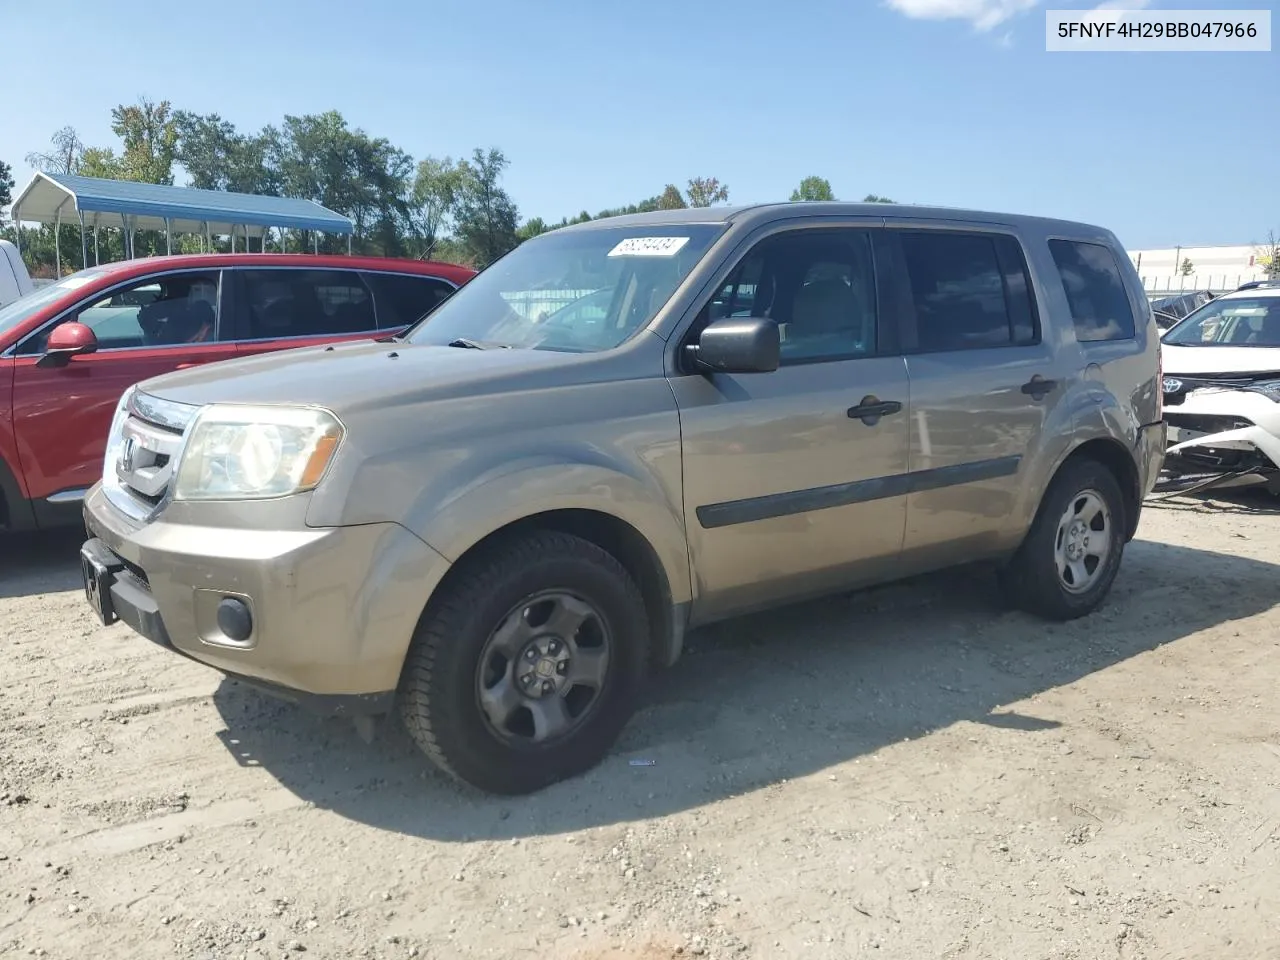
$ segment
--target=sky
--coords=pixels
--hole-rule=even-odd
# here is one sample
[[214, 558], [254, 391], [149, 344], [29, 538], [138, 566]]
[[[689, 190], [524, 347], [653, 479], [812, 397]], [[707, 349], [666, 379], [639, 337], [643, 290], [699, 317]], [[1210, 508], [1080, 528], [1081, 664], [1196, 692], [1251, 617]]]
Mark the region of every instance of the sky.
[[[8, 91], [0, 100], [0, 159], [12, 164], [19, 191], [32, 175], [24, 155], [45, 148], [54, 130], [72, 124], [87, 144], [119, 146], [110, 129], [110, 108], [146, 96], [197, 113], [217, 113], [248, 131], [293, 115], [338, 109], [352, 126], [386, 138], [414, 156], [466, 156], [476, 147], [499, 146], [511, 161], [504, 183], [523, 216], [549, 219], [635, 202], [696, 176], [713, 176], [728, 185], [733, 203], [784, 200], [805, 175], [825, 176], [842, 200], [874, 192], [897, 200], [1078, 219], [1110, 227], [1129, 249], [1259, 242], [1280, 226], [1280, 126], [1276, 111], [1280, 53], [1046, 53], [1044, 4], [1033, 0], [653, 0], [641, 4], [587, 0], [289, 0], [220, 0], [215, 4], [63, 0], [54, 23], [47, 4], [0, 0], [0, 39]], [[1276, 0], [1114, 0], [1127, 6], [1175, 9], [1265, 8]], [[1090, 8], [1099, 0], [1050, 0], [1052, 8]]]

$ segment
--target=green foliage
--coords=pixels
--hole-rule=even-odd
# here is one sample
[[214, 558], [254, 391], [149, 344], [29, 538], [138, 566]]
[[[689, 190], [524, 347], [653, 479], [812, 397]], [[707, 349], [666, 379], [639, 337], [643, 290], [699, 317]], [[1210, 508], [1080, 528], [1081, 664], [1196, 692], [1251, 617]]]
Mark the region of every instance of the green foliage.
[[862, 202], [871, 203], [896, 203], [896, 202], [887, 197], [877, 195], [873, 193], [865, 196]]
[[836, 199], [829, 181], [821, 177], [815, 176], [806, 176], [791, 194], [790, 200], [794, 202], [801, 201], [832, 201]]
[[658, 198], [657, 208], [663, 210], [684, 209], [687, 205], [678, 188], [673, 184], [668, 184]]
[[688, 206], [695, 208], [709, 207], [717, 203], [727, 202], [729, 194], [727, 185], [723, 185], [715, 178], [706, 178], [699, 177], [688, 180], [687, 188]]
[[0, 214], [12, 203], [12, 190], [15, 184], [12, 174], [11, 167], [3, 161], [0, 161]]
[[1191, 276], [1194, 272], [1195, 268], [1193, 262], [1188, 259], [1190, 258], [1184, 258], [1179, 268], [1179, 271], [1182, 276]]
[[173, 181], [173, 164], [177, 153], [178, 132], [169, 101], [154, 103], [143, 96], [137, 105], [119, 105], [112, 110], [112, 130], [123, 142], [123, 152], [119, 162], [119, 176], [123, 179], [156, 184], [171, 185]]
[[519, 242], [517, 231], [519, 219], [516, 204], [498, 183], [509, 162], [500, 149], [490, 148], [487, 152], [476, 147], [470, 160], [461, 162], [462, 178], [454, 214], [455, 227], [454, 234], [464, 251], [467, 261], [479, 269], [487, 266], [515, 247]]
[[412, 193], [413, 205], [412, 222], [417, 236], [422, 243], [424, 255], [430, 256], [449, 224], [463, 186], [464, 174], [462, 167], [451, 158], [438, 159], [428, 156], [417, 164]]

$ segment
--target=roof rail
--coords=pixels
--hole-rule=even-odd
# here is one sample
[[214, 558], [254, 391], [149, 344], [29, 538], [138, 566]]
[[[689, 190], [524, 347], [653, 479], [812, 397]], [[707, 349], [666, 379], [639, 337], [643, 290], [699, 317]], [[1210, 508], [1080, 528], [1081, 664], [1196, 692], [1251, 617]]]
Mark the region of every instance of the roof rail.
[[1280, 287], [1280, 279], [1269, 279], [1265, 280], [1257, 280], [1245, 282], [1238, 287], [1237, 290], [1246, 290], [1262, 288], [1273, 288]]

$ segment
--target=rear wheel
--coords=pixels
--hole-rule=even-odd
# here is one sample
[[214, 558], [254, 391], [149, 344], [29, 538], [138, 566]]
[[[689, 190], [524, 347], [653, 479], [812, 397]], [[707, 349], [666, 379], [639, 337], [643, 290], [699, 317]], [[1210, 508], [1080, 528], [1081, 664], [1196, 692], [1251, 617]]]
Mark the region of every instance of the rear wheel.
[[1127, 519], [1124, 499], [1114, 474], [1105, 466], [1093, 460], [1082, 459], [1065, 464], [1048, 488], [1034, 523], [1017, 554], [1002, 574], [1002, 584], [1010, 601], [1018, 607], [1052, 620], [1069, 620], [1086, 615], [1097, 609], [1111, 589], [1123, 555]]
[[546, 530], [499, 546], [466, 566], [420, 624], [406, 663], [400, 697], [401, 715], [412, 738], [436, 764], [456, 778], [482, 790], [510, 794], [530, 792], [589, 769], [601, 760], [633, 714], [648, 662], [649, 627], [644, 602], [632, 578], [616, 558], [587, 540]]

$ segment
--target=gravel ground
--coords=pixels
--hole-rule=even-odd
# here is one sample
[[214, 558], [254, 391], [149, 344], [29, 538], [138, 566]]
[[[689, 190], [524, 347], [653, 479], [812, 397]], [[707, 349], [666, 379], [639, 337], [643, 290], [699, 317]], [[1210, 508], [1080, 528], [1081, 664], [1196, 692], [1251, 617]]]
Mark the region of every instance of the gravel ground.
[[431, 772], [396, 731], [366, 747], [347, 724], [310, 717], [88, 617], [79, 589], [74, 536], [0, 542], [0, 957], [132, 958], [317, 957], [541, 957], [642, 960], [672, 957], [1191, 958], [1280, 957], [1280, 644], [1279, 512], [1266, 500], [1176, 501], [1148, 509], [1107, 607], [1089, 619], [1058, 627], [1000, 609], [989, 575], [967, 571], [731, 622], [694, 636], [689, 657], [662, 679], [610, 758], [591, 774], [524, 799], [494, 799], [458, 789]]

